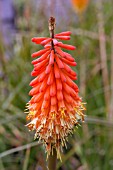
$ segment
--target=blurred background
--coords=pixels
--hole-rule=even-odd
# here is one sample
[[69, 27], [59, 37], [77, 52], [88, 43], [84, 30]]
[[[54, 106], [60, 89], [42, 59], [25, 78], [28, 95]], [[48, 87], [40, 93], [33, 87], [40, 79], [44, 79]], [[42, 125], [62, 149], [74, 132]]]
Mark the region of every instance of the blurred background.
[[26, 115], [24, 112], [25, 105], [29, 100], [28, 92], [30, 91], [29, 83], [31, 79], [30, 73], [34, 67], [31, 64], [31, 53], [40, 49], [40, 46], [31, 43], [31, 38], [37, 36], [49, 36], [48, 25], [48, 20], [51, 15], [56, 18], [56, 33], [68, 30], [72, 32], [71, 40], [68, 43], [76, 46], [78, 50], [70, 52], [77, 62], [77, 67], [73, 69], [77, 72], [78, 78], [76, 82], [80, 88], [80, 94], [83, 98], [83, 102], [87, 102], [86, 120], [82, 126], [75, 130], [73, 136], [69, 137], [69, 141], [67, 149], [64, 148], [62, 155], [62, 162], [58, 161], [57, 168], [59, 170], [113, 170], [113, 97], [113, 0], [42, 0], [15, 0], [0, 0], [0, 170], [46, 170], [46, 155], [43, 146], [39, 144], [37, 140], [33, 141], [34, 132], [29, 132], [25, 126], [26, 122]]

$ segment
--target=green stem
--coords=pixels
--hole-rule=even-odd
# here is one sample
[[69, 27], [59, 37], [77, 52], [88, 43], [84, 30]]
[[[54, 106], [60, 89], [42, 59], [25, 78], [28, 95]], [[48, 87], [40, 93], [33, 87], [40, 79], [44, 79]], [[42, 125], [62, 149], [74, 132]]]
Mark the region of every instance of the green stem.
[[48, 170], [56, 170], [56, 167], [57, 155], [56, 149], [53, 149], [53, 152], [51, 152], [48, 158]]

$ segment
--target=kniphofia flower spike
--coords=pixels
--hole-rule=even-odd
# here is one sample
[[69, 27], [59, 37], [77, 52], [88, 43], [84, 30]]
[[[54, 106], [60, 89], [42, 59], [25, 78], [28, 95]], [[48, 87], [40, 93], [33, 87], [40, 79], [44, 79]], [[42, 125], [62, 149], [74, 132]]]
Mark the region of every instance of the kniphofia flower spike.
[[51, 36], [50, 38], [42, 37], [37, 38], [37, 37], [31, 39], [33, 43], [40, 44], [45, 48], [41, 50], [32, 54], [32, 58], [39, 57], [32, 61], [34, 68], [31, 75], [37, 77], [31, 81], [30, 86], [32, 86], [32, 90], [29, 93], [32, 97], [27, 106], [29, 113], [27, 116], [27, 119], [32, 121], [26, 125], [31, 130], [36, 130], [35, 138], [39, 138], [39, 141], [43, 141], [45, 144], [48, 156], [54, 147], [55, 148], [59, 157], [60, 147], [66, 145], [67, 136], [72, 133], [74, 126], [78, 124], [80, 120], [84, 122], [84, 117], [83, 110], [85, 110], [81, 99], [78, 95], [79, 90], [77, 85], [72, 81], [77, 79], [77, 76], [70, 66], [76, 66], [76, 62], [72, 56], [66, 52], [63, 51], [62, 48], [68, 50], [75, 50], [75, 46], [64, 44], [57, 40], [69, 40], [72, 32], [68, 31], [60, 33], [54, 35], [55, 18], [51, 17], [49, 21], [49, 28]]
[[72, 4], [75, 9], [77, 13], [81, 13], [84, 12], [88, 5], [89, 1], [90, 0], [71, 0]]

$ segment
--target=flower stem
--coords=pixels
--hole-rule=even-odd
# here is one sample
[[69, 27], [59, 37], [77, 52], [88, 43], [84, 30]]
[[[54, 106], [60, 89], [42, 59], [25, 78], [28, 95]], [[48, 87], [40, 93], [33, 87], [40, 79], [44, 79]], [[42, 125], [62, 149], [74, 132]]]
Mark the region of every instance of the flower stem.
[[54, 17], [50, 17], [48, 23], [49, 21], [49, 25], [50, 37], [53, 38], [54, 38], [54, 34], [55, 24], [55, 18]]
[[[57, 153], [55, 148], [53, 148], [53, 150], [50, 154], [48, 158], [48, 170], [56, 170], [56, 165], [57, 157]], [[55, 18], [54, 17], [50, 17], [49, 21], [49, 25], [50, 37], [53, 38], [54, 38], [54, 34], [55, 24]], [[52, 49], [54, 50], [54, 48], [53, 39], [51, 42]]]
[[[54, 38], [54, 34], [55, 24], [55, 18], [54, 17], [50, 17], [49, 21], [49, 25], [50, 37], [53, 38]], [[53, 40], [51, 42], [52, 48], [54, 51], [54, 47]]]
[[53, 152], [51, 152], [48, 158], [48, 170], [56, 170], [56, 166], [57, 154], [56, 149], [54, 147]]

